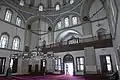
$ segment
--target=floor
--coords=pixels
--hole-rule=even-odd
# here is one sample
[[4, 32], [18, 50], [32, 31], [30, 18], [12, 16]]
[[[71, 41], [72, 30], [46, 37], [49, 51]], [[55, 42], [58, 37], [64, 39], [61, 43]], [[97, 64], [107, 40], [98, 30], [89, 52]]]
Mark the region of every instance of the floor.
[[[13, 79], [11, 80], [107, 80], [105, 79], [104, 78], [99, 76], [93, 76], [95, 77], [92, 76], [88, 76], [90, 77], [86, 76], [88, 77], [80, 76], [71, 76], [67, 75], [69, 76], [63, 75], [48, 75], [44, 76], [13, 76]], [[1, 80], [7, 80], [2, 77], [0, 79]]]

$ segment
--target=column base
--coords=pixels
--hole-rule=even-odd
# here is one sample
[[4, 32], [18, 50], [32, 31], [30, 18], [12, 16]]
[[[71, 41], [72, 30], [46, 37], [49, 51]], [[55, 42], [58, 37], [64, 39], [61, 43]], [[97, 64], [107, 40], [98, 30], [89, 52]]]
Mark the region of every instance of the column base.
[[97, 70], [96, 66], [92, 65], [87, 65], [86, 68], [86, 74], [97, 74]]

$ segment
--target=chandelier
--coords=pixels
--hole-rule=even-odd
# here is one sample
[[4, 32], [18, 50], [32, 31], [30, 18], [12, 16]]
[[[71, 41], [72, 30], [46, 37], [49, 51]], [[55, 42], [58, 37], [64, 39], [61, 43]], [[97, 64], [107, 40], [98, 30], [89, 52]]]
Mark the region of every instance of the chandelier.
[[42, 58], [40, 59], [46, 59], [50, 58], [53, 59], [57, 57], [58, 56], [55, 56], [53, 52], [44, 52], [44, 50], [43, 50], [45, 47], [45, 41], [43, 41], [43, 45], [44, 46], [40, 47], [41, 46], [35, 47], [36, 48], [29, 52], [22, 52], [14, 54], [12, 54], [11, 53], [10, 58], [22, 58], [23, 60], [25, 59], [29, 60], [27, 59], [34, 59], [39, 56], [40, 57]]
[[[46, 50], [44, 50], [46, 46], [46, 42], [43, 38], [42, 45], [42, 46], [37, 45], [39, 44], [39, 38], [41, 41], [41, 36], [40, 39], [38, 35], [38, 41], [36, 47], [30, 51], [28, 49], [28, 52], [22, 52], [14, 54], [12, 54], [11, 53], [10, 58], [23, 58], [23, 60], [26, 59], [33, 59], [39, 56], [41, 59], [46, 59], [51, 58], [52, 59], [57, 58], [54, 54], [53, 52], [46, 52]], [[40, 35], [42, 31], [40, 25], [40, 17], [38, 20], [37, 30], [31, 30], [34, 31], [38, 31], [38, 32]], [[52, 31], [50, 30], [52, 29], [48, 28], [49, 31]], [[45, 22], [45, 28], [46, 26], [46, 20]], [[48, 31], [44, 31], [42, 32], [46, 32]], [[21, 1], [22, 1], [23, 0], [21, 0]], [[40, 16], [40, 15], [39, 14], [39, 16]]]

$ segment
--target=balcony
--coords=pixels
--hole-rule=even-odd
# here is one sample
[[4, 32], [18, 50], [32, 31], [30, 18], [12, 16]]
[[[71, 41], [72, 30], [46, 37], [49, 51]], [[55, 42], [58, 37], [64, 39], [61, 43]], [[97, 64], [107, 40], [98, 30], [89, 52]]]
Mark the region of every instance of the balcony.
[[47, 52], [52, 51], [56, 53], [56, 52], [60, 52], [73, 51], [80, 50], [84, 50], [85, 47], [92, 47], [93, 46], [95, 48], [102, 48], [109, 47], [113, 47], [112, 40], [112, 38], [110, 34], [104, 34], [106, 35], [102, 35], [98, 37], [99, 36], [95, 36], [81, 39], [77, 38], [71, 39], [67, 41], [63, 42], [54, 43], [52, 44], [46, 45], [43, 47], [42, 47], [44, 52]]

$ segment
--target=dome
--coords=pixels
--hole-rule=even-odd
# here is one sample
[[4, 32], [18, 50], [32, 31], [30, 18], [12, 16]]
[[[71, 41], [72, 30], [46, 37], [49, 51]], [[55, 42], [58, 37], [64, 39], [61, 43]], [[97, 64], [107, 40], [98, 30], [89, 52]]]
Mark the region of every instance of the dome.
[[[23, 11], [29, 12], [32, 13], [36, 13], [42, 11], [48, 11], [46, 12], [51, 11], [55, 11], [62, 10], [62, 8], [68, 8], [64, 10], [69, 10], [68, 7], [71, 8], [73, 7], [71, 6], [71, 5], [75, 3], [77, 4], [81, 1], [83, 0], [5, 0], [5, 2], [8, 2], [6, 3], [13, 5], [11, 6], [15, 5], [13, 6]], [[76, 5], [73, 6], [74, 8], [75, 6]], [[58, 7], [60, 8], [55, 8]], [[62, 12], [64, 12], [63, 10]], [[41, 10], [42, 9], [44, 10]]]

